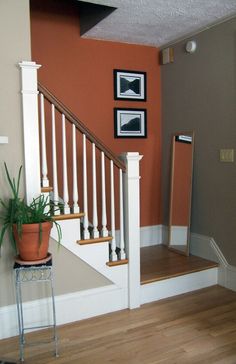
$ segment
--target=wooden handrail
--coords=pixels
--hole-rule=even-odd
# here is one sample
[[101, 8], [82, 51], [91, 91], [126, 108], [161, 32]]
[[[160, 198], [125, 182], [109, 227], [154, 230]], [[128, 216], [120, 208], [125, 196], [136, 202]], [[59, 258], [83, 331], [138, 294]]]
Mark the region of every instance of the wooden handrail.
[[85, 134], [88, 140], [96, 145], [96, 147], [106, 155], [109, 159], [113, 160], [113, 161], [116, 166], [124, 171], [126, 171], [126, 167], [125, 166], [120, 160], [110, 149], [105, 146], [103, 142], [98, 139], [74, 114], [59, 100], [45, 87], [38, 82], [38, 89], [50, 103], [54, 104], [55, 108], [61, 113], [64, 114], [66, 119], [70, 122], [75, 125], [78, 130], [80, 130], [81, 133]]

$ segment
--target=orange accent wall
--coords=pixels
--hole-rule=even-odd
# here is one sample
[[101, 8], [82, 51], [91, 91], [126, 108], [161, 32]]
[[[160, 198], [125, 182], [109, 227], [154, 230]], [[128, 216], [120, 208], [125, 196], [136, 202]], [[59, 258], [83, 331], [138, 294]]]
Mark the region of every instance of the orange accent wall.
[[[161, 223], [160, 208], [161, 191], [160, 187], [161, 177], [161, 106], [159, 52], [158, 48], [113, 42], [87, 39], [81, 39], [79, 29], [79, 15], [76, 6], [66, 2], [36, 0], [31, 2], [31, 26], [32, 48], [32, 59], [43, 66], [39, 69], [39, 80], [78, 116], [80, 120], [102, 140], [118, 155], [123, 152], [130, 151], [137, 151], [145, 156], [141, 162], [141, 226], [153, 225]], [[115, 101], [113, 89], [113, 72], [114, 68], [119, 69], [143, 71], [147, 72], [147, 102], [123, 101]], [[147, 139], [114, 139], [113, 107], [142, 108], [147, 108]]]

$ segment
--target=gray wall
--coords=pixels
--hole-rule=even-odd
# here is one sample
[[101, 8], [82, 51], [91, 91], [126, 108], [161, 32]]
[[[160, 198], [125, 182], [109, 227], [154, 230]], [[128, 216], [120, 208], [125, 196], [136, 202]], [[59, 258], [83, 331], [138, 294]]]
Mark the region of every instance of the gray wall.
[[192, 208], [191, 231], [213, 237], [223, 252], [229, 263], [236, 265], [236, 163], [219, 163], [219, 150], [223, 148], [236, 148], [236, 18], [201, 33], [194, 37], [197, 42], [197, 51], [193, 54], [186, 53], [184, 47], [187, 41], [174, 44], [174, 63], [162, 67], [162, 92], [163, 132], [162, 138], [163, 146], [162, 175], [162, 201], [163, 223], [168, 224], [169, 194], [170, 153], [171, 134], [176, 131], [195, 130], [195, 143], [193, 190]]
[[[0, 198], [7, 198], [9, 193], [3, 168], [3, 161], [6, 161], [12, 175], [16, 176], [20, 165], [23, 164], [23, 142], [21, 112], [20, 77], [20, 73], [17, 65], [21, 60], [31, 60], [30, 37], [29, 0], [0, 0], [0, 43], [1, 47], [0, 68], [0, 78], [1, 82], [0, 93], [0, 136], [9, 136], [9, 144], [5, 145], [0, 145]], [[50, 250], [53, 254], [54, 265], [55, 269], [55, 278], [56, 294], [62, 294], [102, 286], [110, 282], [86, 264], [63, 248], [58, 251], [53, 240], [50, 246]], [[2, 252], [2, 256], [0, 259], [0, 307], [15, 303], [13, 275], [13, 255], [6, 237]], [[29, 288], [25, 295], [26, 299], [30, 299], [35, 297], [34, 293]], [[21, 189], [23, 191], [23, 185]]]

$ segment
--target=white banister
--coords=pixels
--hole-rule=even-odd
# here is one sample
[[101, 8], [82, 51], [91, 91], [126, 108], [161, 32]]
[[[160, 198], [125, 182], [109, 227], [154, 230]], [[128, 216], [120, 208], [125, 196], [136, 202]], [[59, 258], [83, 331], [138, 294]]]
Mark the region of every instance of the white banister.
[[90, 238], [90, 234], [88, 228], [88, 209], [87, 182], [87, 162], [86, 143], [86, 136], [87, 135], [83, 134], [83, 207], [84, 211], [83, 226], [84, 229], [83, 234], [84, 239], [88, 239]]
[[49, 187], [48, 173], [47, 162], [46, 142], [45, 123], [45, 119], [44, 100], [44, 96], [41, 92], [40, 97], [40, 109], [41, 129], [41, 163], [42, 183], [42, 187]]
[[22, 87], [21, 91], [22, 95], [23, 129], [24, 139], [24, 156], [25, 176], [26, 198], [27, 203], [31, 202], [33, 198], [37, 197], [41, 193], [40, 178], [40, 155], [39, 138], [38, 107], [37, 74], [37, 69], [42, 67], [34, 62], [23, 61], [19, 64], [21, 71], [21, 79]]
[[68, 183], [67, 161], [67, 152], [66, 133], [65, 116], [66, 115], [62, 114], [62, 143], [63, 163], [63, 192], [64, 210], [64, 214], [70, 214], [69, 200]]
[[97, 205], [97, 187], [96, 168], [96, 148], [94, 143], [92, 143], [92, 169], [93, 187], [93, 238], [97, 238], [99, 237], [98, 224]]
[[79, 213], [80, 211], [78, 204], [78, 192], [77, 173], [77, 156], [76, 137], [76, 128], [74, 124], [72, 124], [72, 150], [73, 168], [73, 212], [75, 213]]
[[139, 163], [143, 156], [135, 152], [123, 153], [121, 158], [126, 165], [126, 172], [124, 177], [125, 215], [125, 225], [126, 227], [125, 232], [126, 250], [129, 261], [128, 289], [129, 293], [129, 308], [135, 308], [140, 306], [140, 186]]
[[113, 162], [114, 161], [110, 160], [110, 173], [111, 191], [111, 233], [112, 237], [111, 246], [111, 260], [113, 261], [117, 261], [116, 246], [115, 227], [115, 210], [114, 191], [114, 167]]
[[106, 186], [105, 167], [105, 159], [104, 152], [101, 152], [101, 177], [102, 195], [102, 229], [101, 233], [102, 237], [106, 237], [108, 236], [107, 221], [106, 202]]
[[57, 158], [56, 139], [55, 120], [55, 107], [52, 103], [51, 105], [51, 110], [52, 130], [52, 156], [53, 176], [53, 195], [54, 209], [54, 213], [55, 215], [59, 215], [60, 214], [58, 202], [59, 201], [58, 186], [57, 166]]
[[124, 201], [123, 190], [123, 173], [121, 169], [119, 169], [119, 173], [120, 191], [120, 258], [121, 260], [126, 258], [125, 249], [124, 251], [125, 246], [124, 237], [124, 206], [123, 199]]

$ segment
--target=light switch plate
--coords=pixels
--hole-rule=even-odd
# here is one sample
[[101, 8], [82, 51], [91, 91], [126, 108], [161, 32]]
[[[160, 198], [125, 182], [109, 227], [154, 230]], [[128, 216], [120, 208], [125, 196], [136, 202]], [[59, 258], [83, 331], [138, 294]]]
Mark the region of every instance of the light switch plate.
[[0, 136], [0, 144], [8, 144], [8, 137], [4, 136]]
[[234, 162], [234, 149], [221, 149], [220, 152], [220, 161], [223, 162]]

